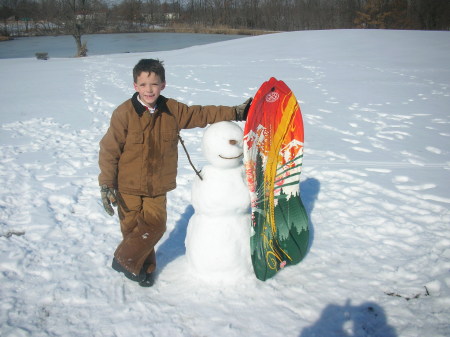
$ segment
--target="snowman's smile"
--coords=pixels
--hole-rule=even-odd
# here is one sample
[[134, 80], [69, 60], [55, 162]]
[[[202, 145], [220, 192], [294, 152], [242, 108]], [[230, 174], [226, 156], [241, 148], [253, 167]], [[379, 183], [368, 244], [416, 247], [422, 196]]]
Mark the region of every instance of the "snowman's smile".
[[231, 160], [232, 159], [237, 159], [241, 157], [242, 155], [243, 157], [243, 153], [240, 154], [240, 155], [233, 157], [227, 157], [220, 155], [219, 156], [220, 158], [225, 159]]

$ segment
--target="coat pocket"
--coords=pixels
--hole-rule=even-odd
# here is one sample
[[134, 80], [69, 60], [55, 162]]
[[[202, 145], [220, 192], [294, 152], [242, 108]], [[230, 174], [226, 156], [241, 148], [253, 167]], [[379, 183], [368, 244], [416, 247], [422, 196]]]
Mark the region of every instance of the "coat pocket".
[[142, 131], [134, 131], [128, 133], [122, 155], [119, 161], [118, 180], [119, 186], [127, 189], [140, 190], [141, 188], [141, 177], [143, 170], [143, 161], [144, 135]]
[[132, 132], [127, 135], [127, 139], [126, 141], [132, 144], [143, 144], [144, 136], [144, 135], [142, 131], [134, 131], [136, 132]]
[[178, 137], [175, 131], [172, 132], [163, 132], [161, 133], [161, 137], [163, 142], [163, 146], [165, 147], [167, 146], [172, 147], [175, 145], [176, 148], [178, 141]]
[[166, 181], [173, 179], [176, 174], [177, 170], [178, 152], [178, 134], [174, 131], [172, 132], [162, 132], [161, 134], [162, 144], [161, 148], [162, 152], [162, 164], [164, 168], [163, 172], [163, 176], [167, 176], [170, 178], [162, 179]]

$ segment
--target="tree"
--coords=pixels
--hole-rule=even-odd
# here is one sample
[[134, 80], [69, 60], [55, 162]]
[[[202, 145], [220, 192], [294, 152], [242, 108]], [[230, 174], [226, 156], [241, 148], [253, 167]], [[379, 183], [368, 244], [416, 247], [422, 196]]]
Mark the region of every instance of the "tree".
[[97, 31], [99, 26], [99, 22], [104, 19], [102, 13], [107, 6], [99, 0], [55, 0], [58, 7], [57, 13], [57, 17], [53, 19], [55, 22], [65, 34], [71, 35], [75, 40], [77, 51], [76, 56], [79, 57], [87, 56], [87, 42], [82, 42], [82, 36]]
[[152, 23], [157, 22], [162, 20], [161, 6], [159, 0], [147, 0], [147, 1], [144, 7], [145, 9], [144, 11], [147, 17], [147, 21]]
[[89, 0], [61, 0], [62, 12], [62, 16], [61, 16], [64, 20], [63, 24], [66, 32], [74, 37], [76, 43], [77, 51], [76, 57], [82, 57], [87, 56], [87, 42], [83, 43], [81, 38], [83, 34], [87, 31], [89, 22], [87, 19], [87, 15], [89, 15]]
[[387, 14], [386, 8], [387, 0], [368, 0], [361, 10], [362, 11], [358, 11], [354, 22], [358, 28], [386, 28], [385, 22]]
[[360, 10], [360, 0], [342, 0], [337, 2], [337, 13], [338, 13], [337, 17], [338, 21], [335, 26], [335, 28], [354, 28], [354, 21], [356, 17], [356, 13]]
[[435, 0], [431, 1], [423, 0], [416, 0], [417, 16], [421, 26], [421, 29], [450, 29], [450, 2], [447, 0]]
[[143, 4], [141, 0], [125, 0], [120, 4], [118, 5], [117, 9], [119, 17], [128, 23], [130, 30], [134, 24], [134, 23], [138, 22], [142, 26], [143, 18], [142, 14], [143, 12]]
[[3, 27], [4, 27], [2, 31], [0, 31], [0, 35], [8, 36], [9, 35], [8, 28], [7, 19], [13, 15], [14, 13], [13, 9], [10, 7], [4, 4], [3, 3], [0, 9], [0, 18], [2, 19], [3, 23]]

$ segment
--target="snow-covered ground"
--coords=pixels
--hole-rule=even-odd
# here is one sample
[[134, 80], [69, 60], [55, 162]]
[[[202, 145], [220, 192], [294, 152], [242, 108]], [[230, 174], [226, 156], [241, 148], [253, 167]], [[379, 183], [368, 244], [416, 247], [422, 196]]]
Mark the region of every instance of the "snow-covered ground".
[[[69, 58], [0, 60], [0, 336], [285, 336], [302, 337], [323, 336], [450, 336], [450, 32], [338, 30], [299, 32], [253, 37], [167, 52], [95, 56], [77, 59]], [[285, 81], [298, 97], [305, 121], [306, 144], [301, 186], [302, 198], [310, 216], [312, 232], [310, 252], [300, 264], [287, 268], [266, 283], [250, 278], [227, 287], [201, 282], [186, 267], [184, 242], [186, 227], [193, 212], [189, 197], [194, 174], [181, 150], [177, 189], [168, 195], [168, 230], [158, 246], [159, 271], [153, 288], [141, 288], [110, 269], [112, 254], [121, 237], [117, 217], [109, 217], [101, 207], [97, 176], [98, 142], [106, 130], [112, 110], [133, 93], [131, 69], [140, 58], [156, 57], [165, 61], [168, 85], [163, 94], [190, 104], [238, 104], [255, 93], [260, 84], [272, 76]], [[196, 166], [206, 165], [199, 148], [203, 129], [186, 130], [182, 133]]]

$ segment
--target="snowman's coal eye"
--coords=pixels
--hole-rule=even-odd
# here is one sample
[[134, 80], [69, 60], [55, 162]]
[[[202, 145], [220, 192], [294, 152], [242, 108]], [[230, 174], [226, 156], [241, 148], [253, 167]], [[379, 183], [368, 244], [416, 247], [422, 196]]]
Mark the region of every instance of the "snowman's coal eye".
[[230, 140], [229, 139], [229, 143], [232, 145], [236, 145], [238, 143], [237, 140], [232, 140], [234, 139]]

